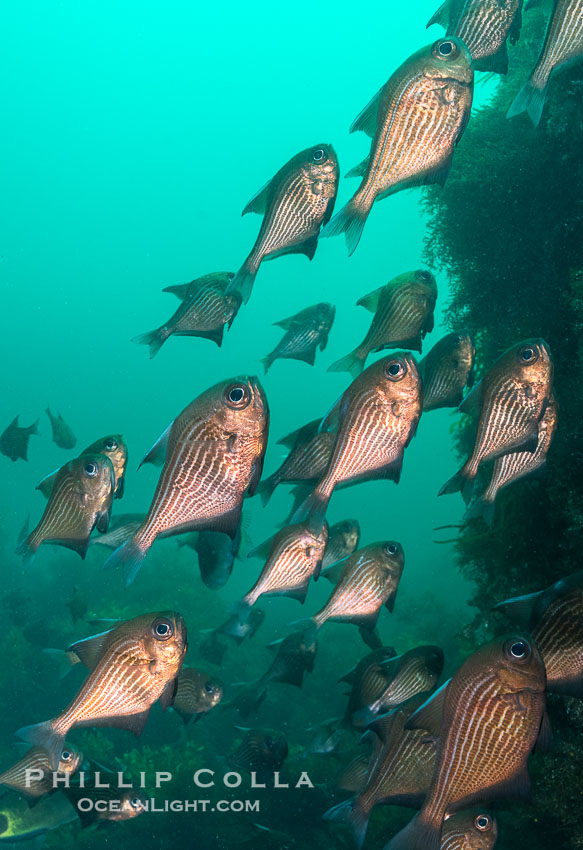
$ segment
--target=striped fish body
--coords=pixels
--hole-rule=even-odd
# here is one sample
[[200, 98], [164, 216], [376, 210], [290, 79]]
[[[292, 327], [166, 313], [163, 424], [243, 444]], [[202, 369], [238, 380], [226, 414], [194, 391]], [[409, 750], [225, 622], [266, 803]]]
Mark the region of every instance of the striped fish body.
[[194, 668], [183, 668], [177, 679], [176, 690], [172, 704], [172, 708], [186, 721], [190, 720], [193, 716], [206, 713], [219, 704], [223, 695], [223, 686], [222, 682], [198, 669]]
[[437, 288], [434, 276], [428, 271], [417, 271], [400, 275], [380, 290], [360, 300], [358, 304], [373, 303], [378, 292], [377, 308], [369, 330], [361, 346], [357, 349], [367, 357], [370, 352], [399, 347], [410, 348], [420, 352], [422, 348], [422, 340], [434, 327], [434, 312], [437, 296]]
[[530, 80], [534, 87], [540, 90], [544, 90], [553, 71], [557, 68], [569, 62], [580, 58], [583, 54], [583, 0], [555, 0], [553, 13], [550, 20], [542, 50]]
[[48, 502], [38, 525], [18, 547], [17, 551], [29, 561], [42, 543], [52, 543], [72, 549], [84, 558], [88, 549], [90, 535], [95, 527], [102, 532], [107, 532], [114, 489], [114, 472], [110, 459], [101, 454], [90, 454], [81, 456], [62, 467], [56, 474]]
[[[86, 448], [81, 454], [86, 455], [102, 454], [109, 458], [113, 466], [114, 478], [114, 498], [122, 498], [124, 489], [125, 474], [128, 457], [128, 449], [121, 435], [109, 435], [96, 441]], [[41, 480], [36, 487], [47, 499], [50, 495], [59, 469]]]
[[498, 832], [496, 819], [487, 811], [482, 809], [472, 809], [454, 815], [447, 819], [444, 824], [440, 850], [493, 850], [497, 840]]
[[[480, 648], [467, 659], [447, 685], [432, 698], [443, 703], [440, 728], [435, 728], [435, 712], [428, 731], [439, 734], [435, 768], [427, 796], [419, 816], [387, 846], [392, 850], [408, 847], [412, 850], [439, 850], [442, 825], [446, 813], [498, 797], [512, 795], [512, 785], [518, 788], [528, 785], [528, 758], [544, 726], [546, 678], [543, 661], [534, 643], [520, 635], [498, 639]], [[427, 702], [408, 721], [408, 728], [427, 728], [430, 713]]]
[[107, 532], [97, 537], [92, 538], [90, 542], [92, 546], [102, 546], [114, 550], [130, 538], [142, 524], [144, 517], [143, 513], [128, 513], [114, 516]]
[[187, 283], [165, 287], [163, 291], [173, 294], [182, 301], [192, 299], [194, 295], [199, 295], [206, 289], [211, 289], [225, 292], [228, 285], [234, 277], [234, 273], [230, 272], [216, 272], [202, 276]]
[[164, 465], [150, 508], [141, 526], [129, 540], [109, 558], [108, 567], [120, 563], [125, 566], [127, 583], [132, 581], [150, 547], [159, 535], [169, 536], [197, 529], [222, 531], [234, 538], [240, 521], [242, 501], [247, 491], [252, 494], [260, 478], [267, 441], [269, 413], [263, 390], [256, 379], [244, 377], [215, 385], [192, 402], [174, 421], [170, 427]]
[[329, 463], [336, 438], [335, 431], [324, 431], [320, 433], [316, 432], [307, 442], [293, 449], [280, 468], [267, 480], [273, 485], [273, 489], [280, 483], [288, 483], [300, 481], [310, 481], [317, 480], [325, 471]]
[[[348, 622], [371, 627], [375, 624], [381, 607], [388, 603], [391, 610], [394, 602], [404, 565], [404, 557], [400, 545], [391, 543], [371, 544], [356, 552], [346, 560], [343, 574], [326, 605], [312, 618], [316, 628], [320, 628], [328, 620]], [[394, 553], [389, 552], [389, 547], [399, 546], [398, 552]]]
[[322, 562], [322, 571], [332, 566], [353, 553], [358, 546], [360, 538], [360, 526], [357, 520], [343, 520], [330, 527], [326, 546]]
[[286, 595], [304, 601], [310, 579], [319, 574], [328, 533], [327, 524], [323, 526], [321, 534], [317, 535], [312, 534], [305, 523], [288, 526], [276, 534], [271, 543], [267, 560], [258, 580], [243, 600], [246, 606], [253, 606], [262, 595]]
[[332, 145], [322, 144], [299, 153], [283, 166], [270, 182], [249, 202], [242, 213], [254, 212], [263, 214], [263, 221], [255, 245], [236, 276], [228, 285], [228, 291], [240, 291], [245, 303], [249, 298], [255, 276], [263, 260], [287, 253], [305, 253], [311, 260], [315, 252], [320, 228], [329, 220], [333, 209], [338, 187], [339, 165]]
[[522, 22], [522, 0], [447, 0], [428, 24], [439, 23], [446, 27], [447, 35], [455, 36], [464, 42], [472, 57], [475, 70], [506, 74], [508, 69], [508, 61], [507, 40], [515, 44], [519, 39]]
[[268, 645], [277, 651], [272, 663], [261, 679], [262, 682], [282, 682], [302, 688], [304, 673], [312, 673], [318, 646], [315, 638], [311, 639], [305, 632], [297, 632], [289, 635], [280, 642]]
[[[13, 766], [0, 774], [0, 784], [9, 787], [30, 798], [39, 798], [54, 790], [53, 783], [53, 773], [47, 752], [42, 747], [33, 747]], [[82, 753], [69, 746], [61, 755], [56, 773], [62, 775], [73, 775], [79, 768], [83, 759]], [[45, 772], [41, 779], [30, 779], [29, 770], [39, 770]]]
[[281, 732], [267, 729], [250, 729], [245, 735], [238, 748], [231, 757], [231, 761], [235, 767], [238, 767], [247, 772], [255, 772], [259, 775], [264, 775], [281, 769], [288, 754], [288, 746], [286, 737]]
[[158, 614], [147, 614], [119, 624], [109, 631], [77, 643], [70, 648], [91, 671], [70, 705], [57, 717], [45, 723], [19, 730], [19, 735], [33, 744], [43, 746], [47, 751], [50, 764], [57, 765], [61, 756], [64, 739], [70, 729], [79, 726], [109, 725], [141, 731], [151, 705], [160, 698], [166, 707], [174, 696], [175, 681], [181, 669], [187, 645], [186, 627], [181, 616], [172, 612]]
[[474, 377], [475, 347], [472, 336], [467, 332], [454, 332], [442, 338], [419, 363], [419, 368], [423, 381], [423, 412], [440, 408], [457, 407], [462, 403], [464, 388], [472, 386]]
[[263, 361], [266, 373], [276, 359], [297, 359], [314, 366], [317, 347], [322, 351], [326, 348], [330, 330], [334, 320], [335, 309], [330, 303], [321, 303], [303, 310], [294, 316], [276, 323], [286, 330], [284, 337], [276, 347]]
[[346, 722], [350, 724], [353, 716], [357, 711], [367, 706], [379, 696], [387, 686], [388, 680], [384, 662], [396, 656], [392, 647], [383, 647], [373, 651], [363, 658], [349, 674], [339, 681], [350, 681], [352, 685], [345, 716]]

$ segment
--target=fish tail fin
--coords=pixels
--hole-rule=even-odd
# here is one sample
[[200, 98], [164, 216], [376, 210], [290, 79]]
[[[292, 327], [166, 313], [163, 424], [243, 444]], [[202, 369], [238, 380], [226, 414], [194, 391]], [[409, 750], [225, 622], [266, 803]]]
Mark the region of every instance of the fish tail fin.
[[245, 304], [249, 301], [258, 269], [253, 270], [248, 259], [241, 267], [226, 287], [226, 293], [235, 292], [239, 293], [242, 299]]
[[438, 494], [439, 496], [458, 492], [467, 493], [467, 488], [469, 484], [469, 477], [464, 468], [460, 470], [441, 487]]
[[412, 819], [409, 824], [396, 835], [393, 838], [386, 846], [385, 850], [440, 850], [441, 844], [441, 827], [437, 827], [423, 818], [421, 813]]
[[311, 643], [316, 641], [319, 627], [314, 618], [303, 618], [305, 619], [296, 620], [287, 624], [291, 627], [293, 627], [294, 631], [301, 632], [305, 637], [306, 641]]
[[359, 243], [368, 215], [370, 211], [370, 207], [364, 209], [355, 203], [354, 197], [329, 221], [322, 231], [321, 236], [326, 237], [334, 236], [344, 233], [349, 256], [353, 254]]
[[491, 527], [493, 523], [495, 506], [495, 502], [482, 496], [474, 501], [468, 508], [465, 513], [463, 518], [464, 522], [481, 518], [487, 525]]
[[29, 426], [29, 430], [30, 434], [34, 435], [38, 435], [39, 433], [39, 429], [38, 431], [40, 421], [41, 420], [37, 418], [37, 420]]
[[104, 563], [104, 569], [115, 568], [121, 566], [123, 569], [124, 579], [124, 583], [126, 587], [133, 583], [135, 579], [149, 548], [140, 544], [138, 536], [134, 535], [116, 549], [111, 554]]
[[52, 720], [41, 723], [23, 727], [16, 732], [16, 736], [22, 740], [27, 742], [34, 746], [39, 746], [45, 749], [49, 757], [51, 769], [57, 770], [59, 763], [66, 735], [56, 732]]
[[242, 642], [245, 636], [245, 627], [252, 607], [244, 598], [231, 607], [231, 616], [216, 632], [232, 638], [239, 643]]
[[360, 849], [363, 845], [368, 825], [369, 818], [369, 814], [363, 807], [359, 805], [357, 798], [351, 798], [331, 808], [324, 813], [323, 818], [324, 820], [343, 823], [351, 828], [356, 845]]
[[23, 559], [23, 566], [28, 567], [33, 561], [40, 544], [40, 541], [36, 540], [35, 532], [33, 532], [20, 541], [15, 551], [17, 555], [22, 555]]
[[265, 356], [267, 357], [262, 358], [260, 362], [261, 362], [264, 368], [264, 374], [268, 374], [267, 373], [274, 361], [274, 358], [270, 355]]
[[260, 495], [262, 504], [265, 507], [269, 502], [278, 483], [279, 483], [275, 475], [272, 475], [259, 483], [255, 492]]
[[162, 346], [169, 336], [163, 327], [161, 327], [149, 332], [133, 337], [131, 341], [138, 344], [148, 345], [150, 349], [150, 359], [152, 359], [159, 351]]
[[292, 519], [292, 523], [307, 521], [309, 529], [313, 534], [320, 535], [324, 522], [326, 513], [330, 499], [330, 495], [324, 493], [317, 487], [304, 501], [293, 515]]
[[344, 357], [336, 361], [329, 366], [327, 371], [332, 372], [349, 372], [354, 379], [362, 372], [364, 365], [366, 355], [362, 352], [360, 348], [357, 348]]
[[540, 122], [543, 112], [547, 88], [546, 84], [543, 88], [537, 87], [531, 78], [525, 84], [518, 93], [511, 105], [507, 113], [507, 118], [511, 118], [525, 112], [528, 114], [534, 126], [537, 127]]

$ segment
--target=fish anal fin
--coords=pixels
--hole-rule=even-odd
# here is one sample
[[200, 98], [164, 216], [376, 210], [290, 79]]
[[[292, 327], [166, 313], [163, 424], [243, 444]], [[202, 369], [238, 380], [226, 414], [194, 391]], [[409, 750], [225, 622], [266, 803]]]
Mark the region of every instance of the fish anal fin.
[[489, 56], [479, 59], [474, 62], [474, 69], [477, 71], [494, 73], [506, 75], [508, 71], [508, 49], [505, 41], [499, 50], [495, 53]]
[[308, 257], [309, 260], [312, 260], [316, 251], [318, 240], [318, 233], [300, 243], [285, 247], [275, 252], [268, 255], [264, 258], [266, 261], [290, 254], [303, 254]]

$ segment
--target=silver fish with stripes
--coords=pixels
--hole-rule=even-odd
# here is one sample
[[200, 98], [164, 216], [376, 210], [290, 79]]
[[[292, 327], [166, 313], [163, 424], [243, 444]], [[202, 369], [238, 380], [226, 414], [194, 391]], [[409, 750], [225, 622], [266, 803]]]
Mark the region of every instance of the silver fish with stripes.
[[279, 344], [262, 361], [266, 374], [276, 359], [296, 359], [314, 366], [317, 349], [325, 350], [335, 314], [335, 307], [331, 304], [322, 302], [304, 309], [288, 318], [275, 322], [276, 326], [283, 328], [286, 332]]
[[[46, 751], [41, 747], [33, 747], [16, 763], [0, 774], [0, 784], [14, 790], [28, 798], [37, 799], [55, 790], [53, 771]], [[78, 771], [83, 761], [83, 753], [67, 743], [61, 753], [56, 773], [62, 777], [66, 775], [70, 776]]]
[[[550, 79], [555, 70], [568, 63], [580, 60], [583, 55], [583, 0], [553, 0], [553, 7], [544, 42], [535, 67], [528, 80], [519, 92], [508, 110], [507, 117], [511, 118], [526, 111], [535, 127], [539, 124], [543, 113], [546, 96]], [[528, 5], [534, 5], [533, 1]]]
[[434, 311], [437, 298], [437, 285], [434, 275], [426, 270], [416, 270], [401, 274], [382, 287], [359, 299], [356, 305], [363, 306], [374, 314], [370, 327], [362, 343], [352, 352], [331, 365], [327, 371], [349, 371], [355, 378], [363, 371], [368, 354], [390, 348], [401, 348], [415, 350], [421, 352], [423, 338], [434, 329]]
[[403, 63], [357, 117], [350, 128], [351, 132], [362, 131], [372, 138], [370, 154], [362, 163], [351, 170], [347, 176], [362, 176], [362, 181], [354, 196], [323, 230], [322, 236], [334, 236], [344, 232], [349, 254], [353, 253], [359, 243], [365, 223], [375, 202], [405, 188], [433, 183], [443, 184], [449, 172], [455, 147], [461, 138], [469, 120], [473, 94], [474, 75], [470, 53], [460, 39], [447, 37], [419, 50]]
[[474, 445], [470, 456], [461, 469], [440, 489], [440, 495], [461, 490], [467, 502], [471, 494], [471, 487], [481, 465], [511, 451], [535, 452], [538, 444], [538, 432], [539, 424], [552, 397], [553, 381], [553, 362], [548, 344], [542, 338], [524, 341], [508, 349], [496, 362], [460, 405], [459, 410], [465, 413], [477, 412], [478, 419]]
[[440, 340], [436, 344], [419, 363], [419, 369], [423, 382], [423, 412], [441, 408], [458, 407], [463, 400], [465, 387], [472, 388], [474, 381], [475, 346], [472, 334], [467, 331], [449, 333]]
[[453, 815], [445, 820], [442, 835], [440, 850], [493, 850], [496, 844], [498, 836], [498, 828], [496, 819], [489, 811], [481, 809], [470, 809]]
[[199, 529], [221, 531], [235, 538], [240, 521], [243, 498], [248, 493], [252, 495], [260, 479], [267, 442], [269, 413], [266, 397], [257, 378], [244, 376], [218, 383], [204, 392], [186, 407], [164, 432], [145, 457], [154, 463], [164, 457], [164, 464], [151, 505], [142, 523], [132, 536], [107, 559], [106, 566], [120, 566], [124, 568], [126, 585], [133, 581], [148, 551], [156, 539]]
[[326, 224], [331, 217], [338, 189], [339, 167], [335, 151], [330, 144], [321, 144], [299, 153], [281, 168], [277, 173], [249, 202], [243, 211], [242, 215], [252, 212], [263, 215], [263, 221], [253, 249], [227, 288], [227, 292], [239, 292], [245, 304], [249, 299], [257, 272], [263, 260], [294, 253], [304, 254], [311, 260], [315, 253], [321, 227]]

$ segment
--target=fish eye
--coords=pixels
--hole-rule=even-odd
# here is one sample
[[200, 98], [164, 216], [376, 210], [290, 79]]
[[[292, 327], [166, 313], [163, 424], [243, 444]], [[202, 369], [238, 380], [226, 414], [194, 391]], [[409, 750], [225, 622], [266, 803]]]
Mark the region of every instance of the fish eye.
[[215, 685], [211, 682], [206, 681], [204, 685], [204, 690], [209, 694], [214, 694], [216, 690], [216, 689]]
[[400, 360], [393, 360], [385, 365], [385, 374], [388, 379], [394, 381], [400, 381], [405, 376], [407, 369], [405, 363]]
[[142, 804], [142, 802], [140, 798], [136, 796], [130, 800], [131, 807], [136, 808], [141, 808]]
[[385, 545], [384, 550], [387, 554], [393, 556], [397, 554], [399, 550], [399, 544], [394, 542], [390, 542]]
[[456, 54], [457, 50], [455, 43], [449, 40], [444, 40], [446, 41], [438, 42], [434, 50], [434, 54], [442, 58], [447, 58]]
[[508, 653], [512, 659], [521, 660], [527, 659], [531, 653], [531, 649], [526, 640], [518, 639], [508, 643], [507, 648]]
[[416, 274], [418, 278], [424, 281], [429, 281], [431, 278], [431, 273], [425, 270], [418, 270]]
[[326, 152], [323, 148], [319, 148], [314, 150], [312, 154], [312, 158], [315, 163], [319, 163], [323, 162], [326, 158]]
[[87, 462], [84, 467], [84, 474], [90, 478], [94, 478], [98, 473], [98, 465], [93, 462]]
[[233, 409], [240, 410], [248, 406], [251, 399], [250, 393], [248, 387], [243, 384], [236, 384], [226, 388], [224, 396], [226, 404]]
[[526, 364], [534, 362], [538, 359], [538, 354], [535, 348], [531, 346], [526, 346], [521, 349], [519, 354], [519, 358], [522, 362]]
[[68, 750], [64, 750], [61, 754], [61, 761], [65, 761], [66, 762], [70, 761], [72, 757], [72, 753]]
[[476, 828], [480, 831], [485, 831], [489, 829], [491, 824], [490, 822], [490, 818], [488, 815], [480, 814], [475, 819], [474, 823]]
[[106, 441], [105, 446], [105, 448], [110, 451], [116, 450], [118, 448], [118, 444], [116, 440], [114, 438], [110, 438]]
[[155, 638], [159, 640], [167, 640], [173, 636], [174, 632], [172, 624], [167, 620], [156, 620], [152, 626], [152, 633]]
[[271, 737], [273, 736], [266, 735], [264, 741], [265, 747], [270, 750], [273, 749], [275, 743], [273, 738]]

